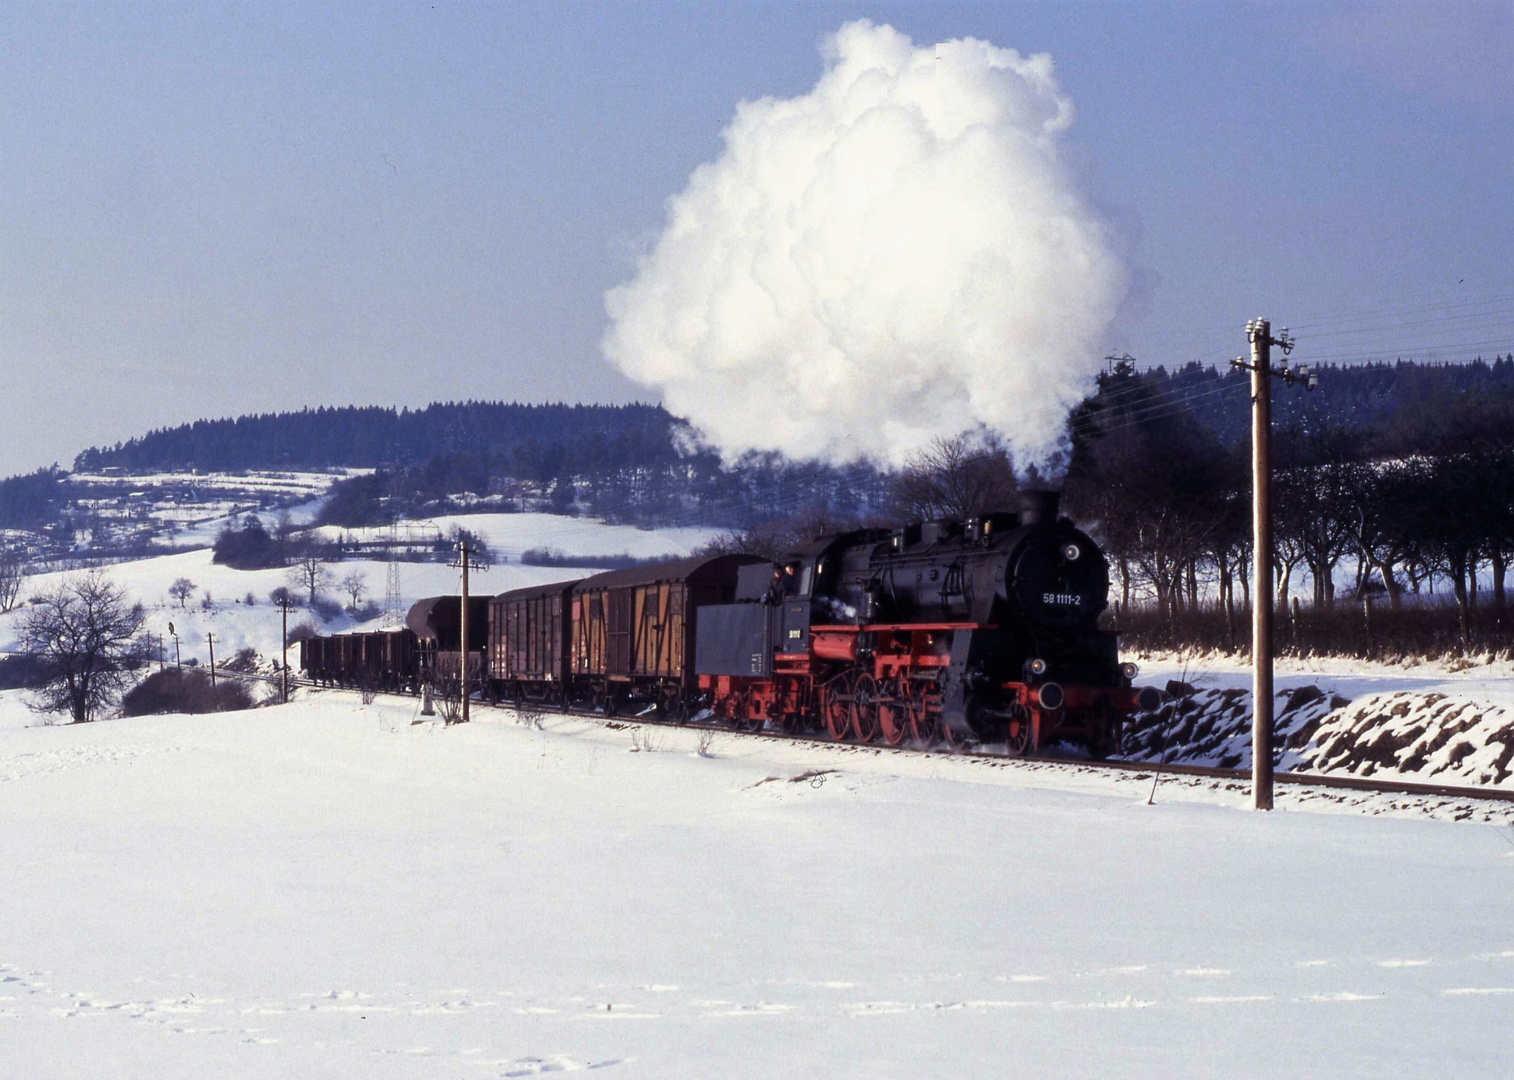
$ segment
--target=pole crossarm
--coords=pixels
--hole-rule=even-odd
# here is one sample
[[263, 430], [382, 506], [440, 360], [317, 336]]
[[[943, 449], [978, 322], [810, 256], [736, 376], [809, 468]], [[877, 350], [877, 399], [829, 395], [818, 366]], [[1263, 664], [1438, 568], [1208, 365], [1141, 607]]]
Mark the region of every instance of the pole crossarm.
[[[1253, 355], [1249, 362], [1245, 357], [1238, 357], [1230, 362], [1230, 367], [1255, 372], [1265, 363], [1270, 374], [1290, 386], [1298, 385], [1311, 392], [1318, 384], [1318, 373], [1305, 364], [1298, 364], [1291, 368], [1285, 365], [1275, 367]], [[1274, 337], [1270, 335], [1270, 325], [1267, 320], [1257, 319], [1247, 324], [1248, 341], [1255, 347], [1259, 344], [1267, 348], [1276, 347], [1286, 355], [1290, 354], [1297, 343], [1286, 327], [1280, 329], [1278, 336]]]

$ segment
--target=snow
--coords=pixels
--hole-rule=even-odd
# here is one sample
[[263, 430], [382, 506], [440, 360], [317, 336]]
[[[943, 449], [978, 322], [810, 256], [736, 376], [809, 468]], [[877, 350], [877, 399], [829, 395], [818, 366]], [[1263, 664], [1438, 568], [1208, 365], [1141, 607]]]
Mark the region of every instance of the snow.
[[414, 702], [305, 691], [289, 706], [204, 717], [162, 717], [0, 731], [0, 865], [0, 1073], [21, 1077], [500, 1077], [594, 1068], [616, 1077], [934, 1076], [1103, 1077], [1499, 1077], [1508, 1075], [1514, 983], [1513, 808], [1492, 807], [1488, 824], [1451, 823], [1415, 807], [1388, 811], [1382, 798], [1280, 790], [1278, 812], [1250, 813], [1236, 785], [1166, 779], [1149, 806], [1150, 776], [722, 735], [700, 756], [697, 732], [554, 717], [539, 730], [492, 709], [464, 728], [414, 723]]
[[354, 476], [372, 474], [372, 468], [341, 468], [324, 471], [280, 471], [252, 470], [237, 472], [201, 472], [73, 473], [69, 479], [72, 485], [88, 485], [95, 488], [130, 490], [152, 487], [176, 486], [201, 490], [269, 493], [279, 495], [319, 494], [325, 492], [334, 482]]
[[[1369, 693], [1395, 691], [1463, 696], [1473, 692], [1481, 702], [1514, 708], [1514, 661], [1483, 657], [1410, 660], [1398, 665], [1341, 657], [1318, 657], [1300, 658], [1283, 656], [1275, 659], [1275, 686], [1280, 691], [1310, 684], [1351, 699]], [[1242, 656], [1153, 654], [1133, 656], [1142, 670], [1138, 682], [1160, 686], [1173, 679], [1201, 687], [1250, 689], [1252, 676], [1248, 658]]]
[[[603, 1068], [609, 1076], [1505, 1077], [1514, 1004], [1514, 804], [1280, 786], [1270, 815], [1249, 813], [1246, 784], [1061, 764], [827, 745], [548, 717], [540, 728], [483, 708], [466, 728], [417, 723], [418, 703], [398, 698], [363, 706], [353, 694], [301, 690], [289, 707], [42, 727], [19, 691], [0, 691], [0, 1076], [49, 1077], [498, 1077]], [[1514, 671], [1506, 664], [1426, 663], [1410, 670], [1347, 661], [1279, 663], [1280, 710], [1285, 734], [1299, 734], [1284, 765], [1472, 783], [1496, 773], [1514, 723]], [[218, 658], [246, 645], [275, 656], [280, 625], [265, 594], [287, 580], [282, 570], [244, 572], [212, 565], [208, 551], [185, 552], [106, 568], [147, 606], [150, 630], [178, 629], [186, 659], [214, 631]], [[586, 572], [522, 566], [512, 558], [529, 546], [579, 555], [684, 553], [708, 532], [656, 532], [523, 513], [458, 518], [512, 556], [473, 580], [481, 594]], [[1235, 660], [1145, 657], [1140, 682], [1196, 684], [1215, 734], [1192, 754], [1249, 753], [1247, 669]], [[406, 601], [457, 589], [455, 570], [436, 562], [399, 564]], [[333, 564], [337, 578], [357, 568], [381, 601], [387, 563]], [[178, 576], [202, 589], [181, 609], [166, 596]], [[1285, 714], [1280, 707], [1303, 685], [1325, 693]], [[0, 618], [0, 650], [12, 646], [16, 614]]]
[[[654, 529], [608, 524], [596, 519], [534, 512], [437, 516], [399, 524], [401, 539], [417, 535], [417, 529], [442, 538], [456, 525], [482, 536], [494, 552], [516, 562], [526, 550], [548, 548], [576, 556], [596, 557], [626, 555], [636, 558], [683, 557], [712, 540], [720, 531], [704, 527], [674, 527]], [[382, 541], [390, 534], [387, 528], [344, 529], [326, 525], [315, 531], [327, 541], [349, 536], [360, 541]]]

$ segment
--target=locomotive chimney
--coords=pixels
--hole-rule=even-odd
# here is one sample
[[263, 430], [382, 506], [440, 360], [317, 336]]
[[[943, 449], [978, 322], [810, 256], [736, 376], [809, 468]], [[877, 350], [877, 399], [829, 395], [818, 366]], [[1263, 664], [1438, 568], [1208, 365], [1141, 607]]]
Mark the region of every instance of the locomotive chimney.
[[1021, 504], [1020, 525], [1027, 526], [1056, 522], [1061, 492], [1053, 490], [1026, 490], [1021, 493]]

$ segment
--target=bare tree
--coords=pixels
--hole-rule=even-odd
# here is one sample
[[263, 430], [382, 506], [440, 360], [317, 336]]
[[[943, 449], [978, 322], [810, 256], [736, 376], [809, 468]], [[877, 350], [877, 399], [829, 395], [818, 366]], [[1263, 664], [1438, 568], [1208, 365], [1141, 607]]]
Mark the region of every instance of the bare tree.
[[1016, 506], [1018, 489], [1011, 457], [1007, 449], [991, 439], [980, 442], [964, 434], [948, 439], [938, 439], [907, 459], [905, 467], [892, 483], [892, 494], [896, 511], [900, 516], [917, 519], [968, 518], [992, 510]]
[[297, 530], [289, 510], [285, 508], [279, 511], [276, 517], [274, 537], [281, 552], [287, 552], [292, 543], [293, 535]]
[[353, 570], [341, 579], [340, 586], [350, 597], [349, 611], [356, 611], [367, 588], [366, 577], [358, 570]]
[[189, 578], [179, 577], [168, 588], [169, 595], [178, 601], [183, 609], [187, 607], [187, 599], [196, 591], [197, 586]]
[[131, 602], [122, 588], [109, 580], [99, 569], [61, 582], [54, 590], [38, 594], [20, 622], [21, 648], [35, 658], [45, 681], [32, 707], [44, 712], [69, 711], [74, 722], [85, 722], [116, 697], [146, 657], [140, 633], [144, 619], [142, 605]]
[[289, 575], [291, 587], [306, 591], [308, 595], [308, 603], [314, 605], [319, 594], [330, 585], [332, 577], [331, 569], [314, 553], [308, 553], [301, 556], [290, 566]]
[[[1355, 462], [1359, 454], [1358, 437], [1349, 431], [1328, 429], [1279, 433], [1279, 462], [1283, 467], [1276, 474], [1274, 499], [1279, 550], [1291, 552], [1307, 565], [1314, 584], [1314, 607], [1324, 609], [1334, 605], [1334, 573], [1338, 564], [1354, 545], [1347, 511]], [[1285, 566], [1279, 573], [1290, 574], [1292, 566]]]
[[8, 612], [14, 608], [19, 597], [20, 587], [23, 574], [23, 560], [20, 552], [4, 550], [0, 552], [0, 612]]
[[837, 515], [822, 507], [812, 507], [789, 516], [766, 521], [750, 529], [729, 531], [716, 536], [695, 551], [696, 556], [711, 557], [735, 553], [756, 555], [762, 558], [774, 560], [797, 544], [818, 536], [871, 527], [886, 527], [892, 523], [886, 519], [863, 519], [845, 515]]

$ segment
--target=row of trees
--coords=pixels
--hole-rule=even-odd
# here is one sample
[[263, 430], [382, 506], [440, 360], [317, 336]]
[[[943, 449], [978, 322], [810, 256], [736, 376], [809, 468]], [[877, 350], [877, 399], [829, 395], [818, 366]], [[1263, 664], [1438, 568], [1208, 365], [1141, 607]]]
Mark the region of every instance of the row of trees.
[[[1414, 452], [1385, 457], [1380, 434], [1329, 427], [1284, 430], [1275, 437], [1275, 558], [1269, 599], [1286, 607], [1307, 578], [1307, 598], [1316, 610], [1330, 610], [1344, 584], [1353, 598], [1380, 592], [1395, 610], [1407, 595], [1427, 595], [1446, 583], [1455, 599], [1461, 643], [1467, 646], [1483, 573], [1491, 580], [1493, 626], [1504, 626], [1506, 568], [1514, 550], [1514, 399], [1497, 396], [1462, 400], [1430, 431], [1416, 433]], [[1111, 559], [1122, 609], [1148, 602], [1179, 633], [1185, 614], [1214, 602], [1234, 621], [1236, 608], [1250, 605], [1250, 475], [1243, 447], [1226, 447], [1178, 400], [1127, 367], [1118, 367], [1101, 380], [1099, 395], [1084, 404], [1072, 420], [1072, 450], [1066, 483], [1066, 507], [1095, 530]]]

